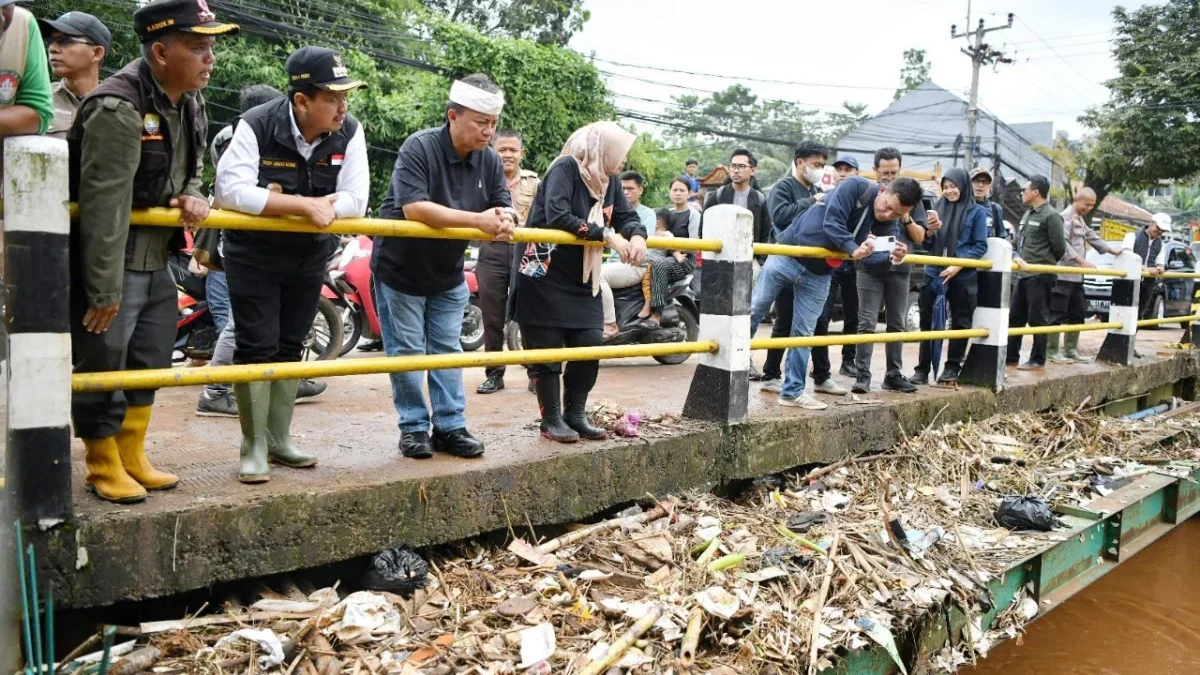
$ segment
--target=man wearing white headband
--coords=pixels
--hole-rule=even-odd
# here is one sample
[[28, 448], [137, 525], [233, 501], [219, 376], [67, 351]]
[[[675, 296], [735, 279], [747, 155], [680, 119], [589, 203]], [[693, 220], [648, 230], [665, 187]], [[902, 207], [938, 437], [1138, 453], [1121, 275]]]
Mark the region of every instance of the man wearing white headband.
[[[511, 241], [516, 220], [500, 157], [490, 146], [504, 102], [503, 92], [485, 75], [475, 74], [452, 83], [445, 125], [412, 134], [402, 145], [380, 213], [382, 218], [413, 220], [435, 228], [477, 228], [497, 241]], [[463, 276], [464, 253], [469, 242], [458, 240], [386, 237], [375, 247], [373, 265], [384, 348], [388, 356], [460, 352], [461, 323], [469, 295]], [[466, 458], [482, 456], [485, 446], [467, 431], [464, 414], [466, 402], [460, 369], [430, 371], [427, 376], [432, 412], [423, 394], [424, 372], [391, 374], [394, 401], [401, 431], [400, 449], [405, 458], [428, 459], [435, 450]]]

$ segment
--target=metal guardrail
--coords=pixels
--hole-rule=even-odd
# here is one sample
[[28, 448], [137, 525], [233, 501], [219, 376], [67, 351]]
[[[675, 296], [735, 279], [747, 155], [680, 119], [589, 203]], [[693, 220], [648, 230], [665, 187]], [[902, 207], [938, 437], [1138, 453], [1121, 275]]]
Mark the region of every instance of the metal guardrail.
[[840, 335], [775, 338], [757, 338], [750, 341], [751, 350], [870, 344], [919, 342], [923, 341], [977, 338], [986, 338], [989, 334], [988, 329], [968, 329], [904, 332]]
[[1010, 328], [1008, 332], [1010, 337], [1015, 337], [1037, 335], [1045, 335], [1063, 333], [1075, 333], [1106, 330], [1121, 330], [1124, 326], [1124, 322], [1102, 322], [1100, 323], [1047, 326], [1027, 326]]
[[238, 365], [187, 369], [163, 369], [72, 374], [72, 390], [76, 392], [93, 392], [187, 386], [210, 384], [407, 372], [457, 368], [503, 366], [653, 356], [714, 353], [719, 349], [716, 341], [527, 350], [512, 352], [462, 353], [365, 358], [349, 360]]

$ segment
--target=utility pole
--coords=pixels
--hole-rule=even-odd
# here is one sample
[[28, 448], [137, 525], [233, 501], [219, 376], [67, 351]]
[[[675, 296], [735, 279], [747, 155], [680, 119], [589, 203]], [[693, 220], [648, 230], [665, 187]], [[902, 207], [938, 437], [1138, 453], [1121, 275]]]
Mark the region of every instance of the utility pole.
[[[984, 20], [980, 19], [977, 28], [973, 31], [958, 34], [956, 25], [951, 26], [952, 39], [963, 37], [974, 37], [974, 44], [962, 49], [963, 53], [971, 57], [973, 68], [967, 122], [967, 134], [965, 148], [965, 161], [968, 169], [974, 165], [973, 149], [976, 138], [975, 134], [978, 115], [978, 96], [980, 69], [984, 65], [992, 65], [1000, 63], [1012, 63], [1012, 59], [1005, 57], [1002, 53], [983, 42], [984, 34], [1013, 27], [1014, 13], [1008, 13], [1007, 23], [992, 27], [985, 27]], [[968, 23], [970, 9], [968, 4]]]

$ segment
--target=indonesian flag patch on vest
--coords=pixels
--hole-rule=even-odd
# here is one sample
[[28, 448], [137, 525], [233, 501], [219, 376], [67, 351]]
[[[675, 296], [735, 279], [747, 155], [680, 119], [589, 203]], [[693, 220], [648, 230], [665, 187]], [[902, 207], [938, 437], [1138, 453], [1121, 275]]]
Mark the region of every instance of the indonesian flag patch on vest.
[[341, 166], [344, 161], [344, 154], [333, 154], [330, 158], [331, 166]]

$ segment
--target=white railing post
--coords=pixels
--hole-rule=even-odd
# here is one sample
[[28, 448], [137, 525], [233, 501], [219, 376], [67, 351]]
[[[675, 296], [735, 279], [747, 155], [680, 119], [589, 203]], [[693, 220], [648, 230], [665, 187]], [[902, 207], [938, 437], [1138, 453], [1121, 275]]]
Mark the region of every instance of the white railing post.
[[1122, 327], [1108, 332], [1097, 356], [1097, 360], [1122, 365], [1132, 365], [1134, 360], [1142, 276], [1142, 260], [1131, 250], [1127, 249], [1114, 258], [1114, 269], [1126, 271], [1126, 278], [1113, 278], [1109, 314], [1109, 321], [1122, 323]]
[[977, 305], [973, 317], [972, 328], [986, 328], [989, 332], [987, 337], [973, 339], [960, 374], [960, 382], [985, 386], [999, 392], [1003, 389], [1008, 340], [1010, 302], [1012, 289], [1012, 267], [1013, 253], [1012, 244], [1006, 240], [998, 238], [989, 238], [987, 252], [983, 258], [994, 263], [991, 269], [978, 271]]
[[685, 417], [731, 424], [743, 421], [747, 417], [748, 404], [750, 352], [750, 304], [753, 281], [753, 216], [748, 210], [732, 205], [719, 205], [706, 211], [704, 221], [704, 237], [724, 242], [720, 253], [703, 252], [703, 272], [701, 278], [701, 309], [699, 341], [715, 340], [719, 345], [719, 352], [702, 355], [692, 380], [683, 411]]
[[27, 525], [47, 528], [72, 517], [70, 414], [72, 365], [69, 314], [70, 283], [69, 274], [68, 150], [65, 141], [35, 136], [24, 136], [5, 139], [3, 170], [5, 307], [8, 332], [7, 403], [7, 487], [12, 497], [13, 513]]

